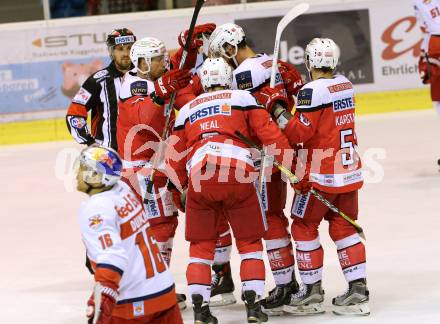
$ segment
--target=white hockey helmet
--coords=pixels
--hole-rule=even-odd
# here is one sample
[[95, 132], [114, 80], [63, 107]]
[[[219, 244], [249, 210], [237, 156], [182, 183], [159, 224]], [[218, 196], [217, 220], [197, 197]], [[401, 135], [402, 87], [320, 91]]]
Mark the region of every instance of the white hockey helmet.
[[216, 86], [220, 86], [228, 88], [232, 88], [232, 69], [230, 65], [222, 58], [207, 58], [204, 62], [199, 71], [199, 75], [201, 80], [201, 83], [205, 91], [210, 88]]
[[[212, 57], [217, 57], [222, 56], [230, 59], [234, 58], [237, 54], [238, 49], [237, 45], [241, 43], [245, 38], [245, 33], [241, 27], [233, 23], [226, 23], [216, 28], [211, 35], [209, 39], [209, 55]], [[225, 52], [225, 47], [228, 44], [235, 48], [234, 53], [230, 55]]]
[[332, 39], [324, 38], [314, 38], [307, 46], [305, 52], [305, 63], [308, 70], [310, 71], [311, 68], [329, 68], [333, 70], [336, 68], [340, 55], [340, 50], [338, 46]]
[[84, 182], [91, 186], [95, 185], [102, 186], [112, 186], [121, 178], [122, 160], [116, 151], [107, 147], [91, 146], [82, 150], [75, 164], [75, 168], [79, 170], [80, 167], [83, 172], [83, 178]]
[[[165, 46], [163, 42], [155, 38], [151, 37], [145, 37], [135, 42], [131, 48], [130, 54], [130, 58], [133, 64], [138, 71], [144, 74], [149, 73], [151, 68], [151, 59], [155, 57], [164, 56], [165, 63], [168, 70], [169, 66], [169, 59], [167, 51]], [[140, 58], [144, 58], [147, 64], [148, 68], [146, 71], [141, 71], [138, 66], [139, 60]]]

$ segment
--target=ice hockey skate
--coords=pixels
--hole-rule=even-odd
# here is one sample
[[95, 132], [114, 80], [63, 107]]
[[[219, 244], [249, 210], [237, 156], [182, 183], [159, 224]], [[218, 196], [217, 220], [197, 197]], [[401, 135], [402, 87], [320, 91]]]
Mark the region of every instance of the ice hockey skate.
[[212, 307], [217, 307], [235, 304], [236, 300], [233, 294], [235, 288], [234, 285], [231, 273], [230, 264], [228, 261], [227, 263], [218, 265], [213, 264], [212, 268], [214, 272], [211, 283], [211, 298], [209, 304]]
[[242, 295], [242, 299], [244, 302], [246, 307], [247, 317], [247, 322], [250, 323], [258, 323], [267, 322], [268, 320], [268, 316], [262, 310], [261, 306], [260, 301], [257, 301], [257, 296], [254, 290], [247, 290], [249, 291], [245, 291]]
[[366, 279], [359, 279], [350, 282], [349, 287], [346, 292], [342, 295], [333, 298], [332, 304], [335, 306], [333, 313], [339, 315], [357, 315], [366, 316], [370, 314], [368, 303], [369, 299], [369, 292], [366, 283]]
[[285, 312], [297, 315], [305, 315], [320, 314], [325, 312], [322, 305], [324, 298], [324, 292], [321, 286], [321, 280], [313, 284], [301, 284], [299, 291], [295, 294], [291, 295], [290, 302], [283, 307]]
[[192, 298], [194, 317], [194, 324], [217, 324], [218, 322], [217, 318], [212, 315], [210, 311], [209, 306], [207, 302], [203, 302], [203, 297], [199, 294], [194, 294], [193, 293]]
[[179, 309], [182, 310], [186, 309], [187, 305], [186, 304], [186, 298], [185, 294], [181, 294], [177, 293], [176, 292], [177, 302], [179, 306]]
[[293, 274], [291, 282], [283, 286], [277, 286], [272, 290], [270, 291], [268, 296], [264, 299], [261, 302], [264, 312], [270, 316], [280, 316], [284, 314], [284, 305], [289, 304], [291, 295], [297, 293], [299, 289], [299, 286]]

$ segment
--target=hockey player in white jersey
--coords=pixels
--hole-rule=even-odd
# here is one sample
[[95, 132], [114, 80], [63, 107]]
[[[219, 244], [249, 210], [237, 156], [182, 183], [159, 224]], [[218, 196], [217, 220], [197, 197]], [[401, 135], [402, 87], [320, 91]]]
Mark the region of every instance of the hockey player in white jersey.
[[108, 324], [150, 323], [155, 324], [183, 323], [176, 299], [173, 279], [161, 255], [151, 232], [151, 228], [141, 202], [133, 191], [121, 179], [122, 160], [113, 149], [93, 146], [85, 149], [81, 152], [77, 162], [77, 190], [86, 193], [90, 197], [80, 205], [79, 218], [81, 236], [95, 273], [94, 278], [99, 287], [89, 300], [87, 315], [89, 323]]
[[[414, 7], [416, 16], [424, 36], [424, 40], [421, 49], [421, 55], [419, 59], [419, 71], [423, 84], [430, 84], [431, 97], [434, 107], [440, 116], [440, 0], [434, 0], [429, 1], [423, 0], [413, 0]], [[440, 158], [438, 161], [438, 165], [440, 165]]]
[[[288, 220], [283, 211], [286, 201], [287, 185], [281, 180], [281, 173], [277, 170], [263, 183], [262, 198], [268, 220], [268, 230], [264, 237], [270, 266], [276, 286], [262, 303], [266, 311], [272, 315], [282, 315], [282, 305], [287, 302], [290, 294], [297, 291], [298, 285], [295, 279], [293, 250], [290, 236], [288, 232]], [[261, 104], [266, 104], [269, 98], [265, 93], [264, 89], [269, 87], [273, 59], [266, 54], [257, 54], [247, 45], [245, 33], [241, 27], [231, 22], [217, 27], [211, 35], [209, 41], [209, 52], [212, 57], [221, 56], [228, 61], [234, 68], [232, 89], [245, 90], [253, 94]], [[230, 270], [229, 260], [231, 241], [229, 230], [225, 225], [224, 232], [219, 239], [216, 259], [213, 268], [215, 272], [213, 283], [212, 296], [221, 295], [222, 299], [214, 299], [220, 306], [234, 301], [232, 293], [233, 285]], [[294, 97], [303, 84], [301, 76], [295, 68], [288, 63], [279, 61], [276, 71], [275, 89], [289, 102], [291, 108], [294, 102]], [[253, 139], [258, 142], [257, 138], [252, 134]]]

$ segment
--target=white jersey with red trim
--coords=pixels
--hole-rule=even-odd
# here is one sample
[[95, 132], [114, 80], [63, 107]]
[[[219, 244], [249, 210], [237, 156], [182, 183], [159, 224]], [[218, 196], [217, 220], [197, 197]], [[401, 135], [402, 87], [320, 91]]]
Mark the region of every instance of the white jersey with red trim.
[[428, 1], [424, 0], [413, 0], [415, 11], [416, 16], [421, 26], [423, 26], [429, 34], [440, 35], [440, 0], [432, 0]]
[[169, 308], [175, 304], [174, 282], [171, 274], [161, 256], [155, 241], [152, 235], [149, 223], [141, 202], [137, 199], [135, 194], [124, 182], [119, 181], [112, 189], [92, 196], [80, 205], [79, 220], [82, 238], [87, 250], [87, 255], [96, 269], [105, 268], [119, 273], [122, 277], [119, 283], [119, 294], [113, 315], [124, 318], [133, 318], [150, 314]]
[[[272, 58], [266, 54], [259, 54], [254, 57], [248, 58], [243, 61], [233, 72], [233, 82], [232, 89], [245, 90], [254, 93], [263, 87], [269, 85], [270, 81], [272, 66]], [[283, 81], [277, 67], [276, 69], [275, 88], [284, 89]]]
[[440, 0], [432, 0], [428, 1], [424, 0], [413, 0], [415, 15], [420, 25], [422, 30], [425, 34], [424, 41], [422, 45], [422, 50], [428, 51], [429, 39], [431, 35], [440, 35]]
[[345, 76], [337, 75], [330, 79], [320, 78], [307, 84], [298, 92], [298, 103], [294, 116], [287, 125], [284, 131], [292, 146], [302, 142], [307, 154], [302, 160], [307, 160], [307, 165], [310, 175], [310, 179], [317, 188], [325, 192], [334, 193], [348, 192], [359, 189], [363, 183], [361, 163], [357, 150], [357, 139], [355, 129], [355, 102], [353, 85]]

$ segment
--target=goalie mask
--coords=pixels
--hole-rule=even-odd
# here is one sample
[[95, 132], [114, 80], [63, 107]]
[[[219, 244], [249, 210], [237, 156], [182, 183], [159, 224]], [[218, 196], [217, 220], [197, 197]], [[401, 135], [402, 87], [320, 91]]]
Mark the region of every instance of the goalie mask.
[[86, 184], [90, 186], [89, 189], [112, 186], [121, 178], [122, 160], [116, 151], [110, 148], [94, 146], [90, 146], [81, 151], [81, 152], [75, 163], [75, 168], [78, 172], [82, 172], [83, 180]]
[[[238, 44], [245, 40], [245, 34], [242, 28], [236, 24], [230, 23], [226, 23], [216, 28], [211, 35], [209, 39], [209, 55], [212, 57], [218, 57], [222, 56], [229, 59], [233, 59], [237, 55], [238, 49]], [[230, 45], [235, 49], [231, 55], [226, 52], [226, 45]]]
[[[130, 54], [130, 58], [135, 68], [142, 74], [146, 75], [150, 72], [151, 68], [151, 62], [152, 58], [157, 57], [164, 56], [165, 67], [168, 71], [169, 67], [169, 57], [165, 46], [163, 42], [155, 38], [151, 37], [146, 37], [139, 40], [134, 43], [131, 49]], [[147, 70], [143, 71], [139, 69], [139, 59], [141, 58], [145, 59], [147, 66]]]
[[326, 38], [314, 38], [307, 46], [305, 52], [305, 61], [306, 67], [309, 72], [311, 68], [321, 69], [322, 68], [328, 68], [333, 70], [336, 68], [340, 55], [340, 50], [337, 44], [333, 40]]
[[210, 58], [206, 59], [200, 69], [199, 74], [203, 88], [206, 90], [213, 87], [219, 86], [227, 88], [231, 88], [232, 84], [232, 69], [230, 65], [222, 58]]

